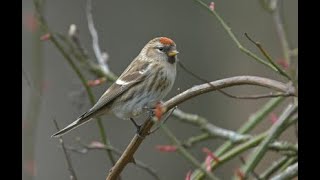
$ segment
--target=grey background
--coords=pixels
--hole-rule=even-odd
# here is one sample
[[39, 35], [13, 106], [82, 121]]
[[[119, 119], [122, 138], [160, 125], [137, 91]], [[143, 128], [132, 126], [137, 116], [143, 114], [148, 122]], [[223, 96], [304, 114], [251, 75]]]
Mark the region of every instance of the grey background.
[[[112, 71], [119, 75], [147, 42], [151, 39], [158, 36], [166, 36], [171, 38], [175, 41], [180, 52], [179, 59], [195, 73], [209, 80], [214, 80], [239, 75], [253, 75], [262, 76], [279, 80], [284, 80], [273, 72], [242, 53], [214, 17], [192, 0], [185, 1], [179, 0], [175, 1], [167, 0], [158, 1], [152, 0], [138, 0], [134, 1], [93, 1], [93, 15], [96, 27], [99, 35], [100, 47], [110, 54], [109, 64]], [[67, 125], [91, 106], [84, 92], [81, 97], [71, 95], [82, 91], [81, 83], [66, 61], [54, 46], [48, 42], [42, 42], [43, 46], [44, 78], [45, 88], [43, 93], [41, 107], [36, 132], [35, 146], [36, 180], [69, 179], [64, 157], [56, 139], [49, 138], [55, 131], [52, 120], [54, 116], [61, 127]], [[247, 32], [264, 46], [274, 58], [282, 58], [281, 49], [271, 16], [262, 9], [258, 1], [243, 0], [243, 1], [227, 0], [229, 1], [215, 1], [217, 11], [230, 26], [243, 45], [262, 57], [255, 47], [242, 35]], [[239, 100], [227, 98], [219, 93], [214, 92], [189, 100], [178, 107], [183, 110], [203, 116], [216, 125], [230, 129], [235, 130], [248, 119], [249, 115], [257, 110], [267, 100]], [[194, 169], [190, 163], [177, 153], [166, 153], [155, 151], [155, 145], [170, 144], [169, 139], [159, 130], [143, 142], [135, 157], [155, 168], [162, 179], [184, 179], [188, 170]], [[88, 31], [85, 12], [86, 0], [52, 0], [46, 2], [45, 12], [50, 28], [56, 32], [67, 33], [70, 24], [76, 24], [80, 31], [80, 38], [92, 59], [93, 55], [90, 35]], [[105, 152], [93, 151], [85, 155], [75, 153], [71, 155], [73, 164], [79, 179], [104, 179], [110, 166]], [[129, 142], [135, 131], [131, 123], [117, 119], [113, 115], [103, 117], [106, 130], [112, 145], [123, 150]], [[32, 39], [33, 33], [28, 30], [24, 24], [27, 14], [33, 11], [32, 1], [22, 1], [22, 66], [29, 76], [34, 66], [31, 61], [33, 50]], [[291, 47], [298, 47], [298, 19], [298, 9], [297, 0], [283, 1], [284, 7], [284, 16], [289, 40]], [[75, 145], [75, 137], [80, 136], [83, 142], [89, 142], [100, 139], [96, 123], [91, 122], [64, 136], [65, 142], [70, 145]], [[193, 135], [197, 135], [200, 131], [195, 128], [177, 121], [172, 118], [166, 123], [180, 140], [184, 140]], [[202, 84], [179, 68], [175, 86], [166, 99], [178, 93], [177, 88], [184, 90], [196, 84]], [[152, 179], [145, 171], [139, 169], [133, 165], [128, 165], [122, 175], [123, 179]], [[190, 150], [199, 161], [203, 161], [205, 156], [200, 149], [205, 146], [213, 150], [224, 142], [220, 140], [210, 140], [202, 143]], [[239, 165], [240, 160], [235, 160], [217, 169], [216, 174], [224, 179], [229, 179]], [[28, 102], [31, 98], [30, 94], [33, 90], [22, 77], [23, 93], [23, 119], [24, 121]], [[253, 94], [257, 92], [266, 92], [261, 88], [241, 87], [228, 90], [236, 94]], [[97, 99], [110, 84], [104, 84], [93, 89]], [[261, 132], [272, 124], [266, 120], [255, 132]], [[294, 139], [292, 131], [285, 134], [289, 139]], [[95, 78], [88, 74], [87, 79]], [[265, 165], [271, 162], [266, 161]]]

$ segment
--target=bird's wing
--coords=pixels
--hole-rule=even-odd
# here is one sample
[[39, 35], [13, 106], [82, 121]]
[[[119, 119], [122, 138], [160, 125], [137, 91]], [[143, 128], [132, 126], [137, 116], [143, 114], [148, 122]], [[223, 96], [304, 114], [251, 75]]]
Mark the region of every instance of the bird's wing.
[[88, 116], [100, 110], [108, 105], [111, 101], [115, 100], [118, 96], [122, 94], [130, 88], [146, 79], [149, 73], [147, 70], [149, 69], [148, 66], [149, 64], [138, 67], [131, 67], [132, 63], [123, 73], [117, 80], [116, 82], [112, 84], [108, 90], [103, 94], [97, 102], [84, 116]]
[[[122, 79], [118, 79], [101, 97], [94, 106], [90, 109], [88, 113], [93, 113], [98, 110], [107, 105], [112, 101], [129, 89], [131, 87], [144, 80], [146, 76], [142, 75], [138, 73], [134, 73], [123, 77]], [[132, 80], [130, 81], [125, 81], [127, 80]]]
[[102, 113], [105, 108], [114, 100], [126, 91], [135, 85], [145, 80], [148, 76], [150, 67], [148, 62], [140, 63], [135, 62], [137, 61], [133, 61], [122, 74], [115, 83], [113, 83], [110, 87], [101, 97], [93, 107], [88, 111], [83, 114], [75, 121], [63, 129], [51, 136], [55, 137], [59, 137], [77, 127], [89, 121], [93, 118]]

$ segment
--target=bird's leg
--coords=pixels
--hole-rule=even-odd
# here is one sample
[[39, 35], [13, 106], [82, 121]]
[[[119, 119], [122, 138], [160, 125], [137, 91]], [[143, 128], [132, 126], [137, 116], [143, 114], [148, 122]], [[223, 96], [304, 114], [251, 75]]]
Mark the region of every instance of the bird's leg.
[[138, 125], [133, 118], [130, 118], [131, 122], [133, 123], [136, 128], [136, 132], [139, 136], [140, 134], [140, 130], [142, 125]]
[[143, 108], [147, 111], [148, 115], [147, 119], [148, 119], [154, 116], [156, 114], [154, 112], [155, 108], [145, 107]]

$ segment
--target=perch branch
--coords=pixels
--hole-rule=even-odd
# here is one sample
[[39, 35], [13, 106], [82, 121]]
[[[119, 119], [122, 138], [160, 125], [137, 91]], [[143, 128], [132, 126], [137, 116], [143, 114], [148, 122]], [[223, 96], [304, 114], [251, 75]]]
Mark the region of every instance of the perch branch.
[[228, 78], [211, 82], [209, 83], [213, 85], [214, 86], [210, 86], [208, 83], [204, 84], [193, 87], [179, 94], [173, 98], [172, 98], [163, 104], [163, 107], [170, 109], [179, 104], [195, 96], [219, 89], [240, 85], [253, 85], [265, 87], [279, 91], [287, 94], [291, 96], [296, 96], [294, 87], [288, 84], [288, 85], [285, 84], [278, 81], [272, 80], [271, 79], [254, 76], [236, 76], [234, 77]]
[[[258, 77], [252, 76], [238, 76], [224, 79], [211, 82], [212, 86], [207, 84], [198, 85], [187, 90], [179, 94], [167, 101], [162, 104], [163, 109], [163, 113], [165, 113], [175, 106], [184, 102], [189, 99], [208, 92], [228, 87], [240, 85], [254, 85], [261, 86], [277, 90], [281, 92], [287, 93], [292, 95], [296, 94], [294, 88], [290, 86], [277, 81], [265, 78]], [[114, 166], [110, 171], [106, 179], [109, 180], [115, 180], [120, 174], [125, 167], [131, 160], [134, 154], [137, 150], [143, 141], [143, 138], [139, 137], [139, 135], [135, 135], [125, 150], [122, 155]], [[144, 137], [147, 135], [154, 123], [151, 119], [147, 119], [141, 128], [140, 136]]]
[[[240, 99], [254, 99], [269, 98], [283, 96], [288, 96], [287, 94], [283, 93], [271, 93], [255, 95], [245, 96], [231, 95], [233, 94], [227, 93], [227, 92], [220, 89], [217, 89], [217, 91], [218, 91], [224, 95], [231, 98]], [[214, 87], [210, 82], [194, 73], [187, 68], [180, 61], [178, 62], [181, 68], [194, 77], [199, 80], [206, 83], [214, 88]]]

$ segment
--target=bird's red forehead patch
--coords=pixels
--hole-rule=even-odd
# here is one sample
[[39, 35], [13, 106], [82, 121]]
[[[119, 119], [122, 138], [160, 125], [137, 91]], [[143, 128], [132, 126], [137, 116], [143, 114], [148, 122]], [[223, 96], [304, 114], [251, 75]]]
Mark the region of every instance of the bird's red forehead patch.
[[165, 37], [161, 37], [159, 41], [161, 41], [159, 42], [165, 45], [173, 45], [174, 43], [174, 41], [169, 38]]

